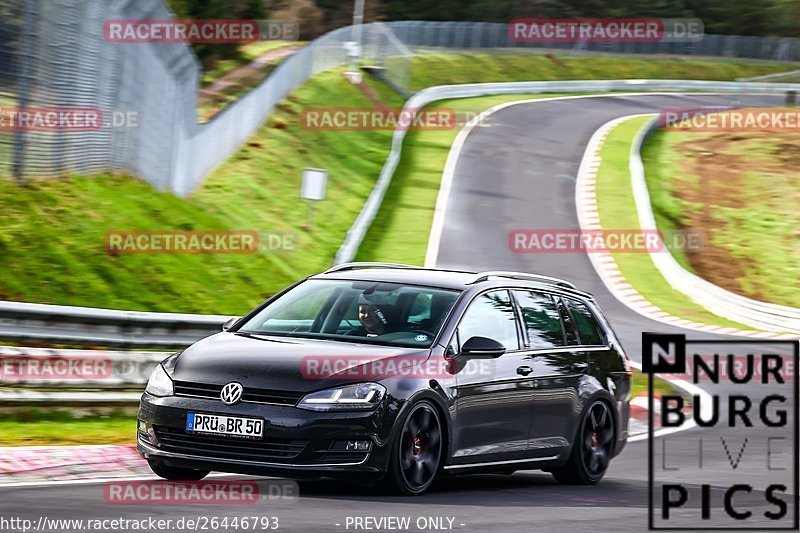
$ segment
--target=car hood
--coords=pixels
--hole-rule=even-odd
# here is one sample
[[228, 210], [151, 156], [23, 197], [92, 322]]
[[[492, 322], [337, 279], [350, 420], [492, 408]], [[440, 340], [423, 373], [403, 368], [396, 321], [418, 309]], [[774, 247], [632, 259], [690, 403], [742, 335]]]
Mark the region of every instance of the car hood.
[[401, 348], [343, 342], [262, 336], [246, 337], [234, 333], [222, 332], [201, 340], [182, 352], [175, 364], [172, 378], [177, 381], [222, 385], [234, 381], [241, 383], [245, 388], [249, 387], [284, 391], [307, 392], [339, 384], [379, 380], [384, 375], [381, 371], [404, 365], [408, 361], [420, 362], [428, 359], [429, 349]]

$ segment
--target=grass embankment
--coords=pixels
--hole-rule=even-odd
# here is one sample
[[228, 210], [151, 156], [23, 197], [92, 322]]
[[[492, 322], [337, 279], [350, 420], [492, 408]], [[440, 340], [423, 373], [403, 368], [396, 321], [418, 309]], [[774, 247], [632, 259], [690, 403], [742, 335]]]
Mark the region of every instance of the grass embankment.
[[224, 76], [237, 68], [248, 66], [255, 60], [262, 55], [273, 50], [305, 44], [304, 42], [294, 41], [259, 41], [241, 46], [238, 50], [238, 55], [234, 58], [218, 60], [213, 67], [204, 71], [201, 81], [203, 87]]
[[[369, 107], [369, 100], [347, 83], [340, 72], [329, 72], [314, 78], [282, 103], [265, 126], [229, 160], [219, 166], [200, 189], [187, 199], [180, 199], [127, 176], [72, 177], [56, 180], [33, 181], [23, 190], [7, 180], [0, 181], [0, 210], [3, 214], [0, 236], [0, 299], [131, 309], [209, 313], [242, 313], [266, 297], [304, 275], [328, 267], [354, 217], [363, 204], [384, 161], [391, 132], [366, 131], [344, 133], [306, 130], [299, 125], [299, 113], [308, 106], [339, 106], [344, 99], [352, 106]], [[104, 234], [113, 231], [225, 230], [294, 234], [293, 249], [266, 254], [250, 255], [220, 254], [190, 255], [159, 254], [110, 256], [105, 251]], [[302, 167], [328, 168], [330, 175], [327, 200], [316, 205], [314, 229], [302, 230], [307, 221], [306, 206], [299, 198]], [[378, 84], [374, 87], [388, 101], [401, 101]]]
[[[638, 370], [634, 369], [632, 373], [631, 380], [632, 397], [640, 396], [648, 394], [648, 375]], [[653, 388], [656, 395], [681, 395], [685, 394], [681, 390], [674, 386], [669, 382], [661, 378], [654, 376]]]
[[[601, 149], [601, 162], [597, 175], [596, 195], [600, 222], [604, 230], [622, 229], [627, 230], [640, 228], [632, 189], [628, 164], [631, 144], [635, 135], [650, 118], [642, 117], [629, 120], [617, 126], [610, 132]], [[716, 325], [746, 329], [750, 328], [717, 316], [691, 301], [687, 296], [671, 287], [661, 275], [648, 253], [618, 253], [612, 254], [624, 277], [640, 294], [662, 310], [675, 316], [695, 321]]]
[[109, 413], [95, 412], [78, 413], [72, 410], [54, 410], [31, 409], [21, 412], [0, 414], [0, 446], [66, 445], [85, 444], [136, 444], [136, 427], [137, 421], [135, 412], [118, 411]]
[[264, 80], [285, 60], [305, 44], [297, 41], [266, 41], [245, 45], [239, 51], [239, 55], [234, 59], [221, 60], [211, 69], [204, 72], [198, 102], [198, 118], [200, 122], [207, 122]]
[[682, 264], [705, 279], [735, 293], [763, 301], [800, 308], [800, 211], [796, 210], [800, 202], [800, 140], [795, 132], [744, 131], [730, 132], [707, 132], [673, 129], [655, 133], [646, 143], [643, 152], [647, 181], [658, 225], [662, 231], [688, 230], [701, 233], [704, 238], [703, 246], [695, 252], [674, 254]]
[[[301, 128], [300, 113], [307, 107], [370, 107], [370, 100], [343, 79], [341, 70], [316, 75], [281, 103], [267, 122], [233, 157], [219, 166], [190, 198], [178, 199], [131, 178], [118, 176], [74, 177], [33, 182], [23, 190], [8, 180], [0, 180], [0, 299], [158, 311], [240, 314], [294, 280], [329, 266], [348, 229], [371, 190], [388, 152], [391, 131], [328, 132]], [[782, 64], [593, 57], [589, 59], [546, 56], [458, 55], [416, 57], [412, 67], [413, 90], [437, 84], [515, 80], [668, 77], [731, 79], [792, 69]], [[290, 233], [298, 236], [293, 251], [255, 255], [107, 255], [103, 235], [114, 230], [157, 231], [186, 230], [228, 230]], [[429, 143], [427, 136], [441, 132], [412, 132], [401, 168], [376, 223], [378, 234], [371, 232], [369, 245], [389, 253], [397, 238], [396, 230], [409, 223], [424, 227], [419, 241], [395, 243], [424, 251], [440, 174], [431, 166], [422, 177], [418, 170], [428, 165], [425, 152], [418, 156], [417, 149]], [[302, 167], [319, 167], [329, 169], [328, 198], [316, 205], [314, 230], [306, 231], [306, 206], [298, 199]], [[366, 82], [390, 108], [402, 105], [402, 98], [367, 78]], [[413, 200], [420, 221], [397, 216], [409, 195], [421, 194]]]

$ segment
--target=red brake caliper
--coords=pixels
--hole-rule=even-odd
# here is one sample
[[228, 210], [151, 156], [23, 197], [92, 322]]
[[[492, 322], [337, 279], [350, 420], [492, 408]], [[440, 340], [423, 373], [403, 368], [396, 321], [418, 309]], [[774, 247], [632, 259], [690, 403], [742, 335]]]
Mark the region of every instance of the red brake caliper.
[[418, 455], [421, 453], [422, 449], [422, 442], [420, 438], [418, 437], [414, 437], [412, 442], [413, 450], [414, 455]]

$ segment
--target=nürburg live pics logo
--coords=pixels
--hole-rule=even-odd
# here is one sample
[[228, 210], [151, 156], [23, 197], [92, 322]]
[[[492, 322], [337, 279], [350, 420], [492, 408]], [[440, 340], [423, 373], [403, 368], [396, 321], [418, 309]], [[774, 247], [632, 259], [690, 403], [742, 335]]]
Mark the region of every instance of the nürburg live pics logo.
[[[657, 530], [798, 530], [800, 509], [798, 427], [798, 362], [800, 345], [797, 341], [720, 339], [687, 340], [684, 335], [642, 333], [642, 367], [649, 381], [649, 443], [648, 447], [649, 529]], [[655, 374], [677, 384], [674, 390], [654, 386]]]

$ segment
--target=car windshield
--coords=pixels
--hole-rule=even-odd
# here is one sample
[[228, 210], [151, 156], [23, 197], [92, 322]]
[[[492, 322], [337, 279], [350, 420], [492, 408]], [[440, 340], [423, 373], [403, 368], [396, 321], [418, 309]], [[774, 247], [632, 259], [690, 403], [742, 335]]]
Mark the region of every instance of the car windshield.
[[437, 336], [460, 291], [385, 282], [311, 279], [304, 282], [289, 291], [270, 304], [237, 329], [237, 333], [242, 333], [363, 342], [396, 346], [429, 347]]

